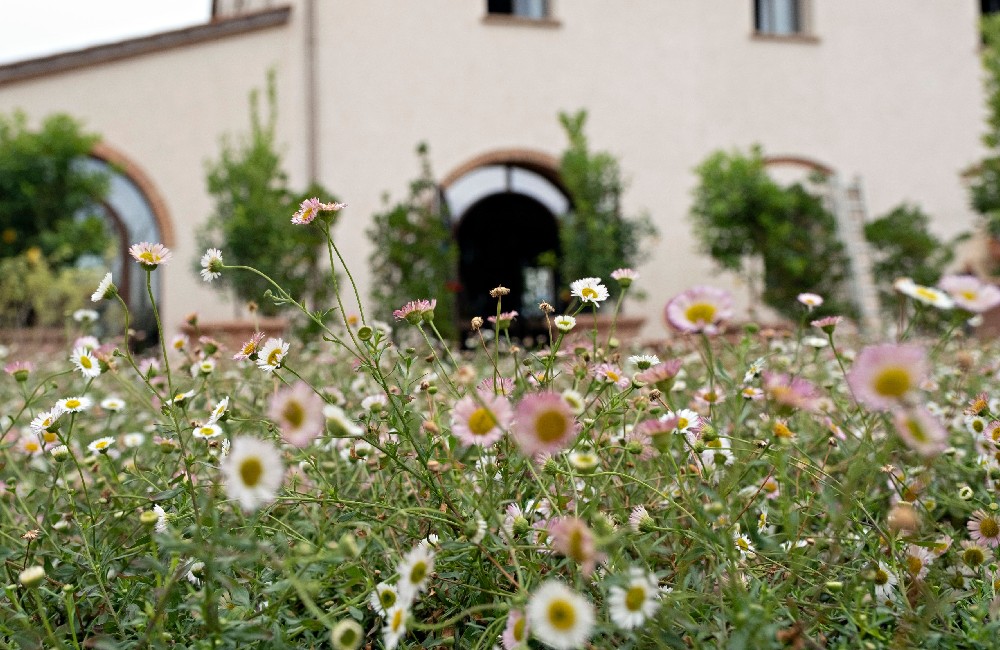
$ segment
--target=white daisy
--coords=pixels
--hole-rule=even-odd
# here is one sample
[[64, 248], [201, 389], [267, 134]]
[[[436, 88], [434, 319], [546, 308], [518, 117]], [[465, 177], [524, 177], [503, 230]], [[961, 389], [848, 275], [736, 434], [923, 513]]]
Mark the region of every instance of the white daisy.
[[59, 400], [56, 405], [59, 410], [65, 412], [82, 412], [88, 410], [92, 405], [92, 399], [82, 396], [77, 397], [70, 397]]
[[408, 609], [401, 604], [397, 604], [386, 612], [386, 624], [383, 628], [383, 642], [386, 650], [394, 650], [397, 646], [405, 634], [406, 630], [406, 620], [409, 613]]
[[398, 590], [402, 599], [407, 602], [412, 602], [415, 597], [427, 589], [430, 575], [434, 569], [434, 553], [430, 548], [419, 544], [404, 556], [397, 568], [397, 572], [399, 576], [398, 585]]
[[212, 411], [208, 423], [217, 423], [225, 415], [228, 410], [229, 402], [229, 397], [226, 396], [216, 404]]
[[345, 619], [338, 622], [333, 628], [331, 632], [331, 644], [335, 650], [356, 650], [360, 645], [364, 639], [364, 632], [360, 625], [352, 619]]
[[874, 573], [873, 581], [875, 584], [875, 595], [878, 601], [883, 604], [892, 600], [898, 579], [884, 562], [880, 561]]
[[532, 633], [538, 640], [556, 650], [571, 650], [583, 647], [590, 638], [595, 622], [595, 615], [593, 605], [583, 597], [558, 580], [547, 580], [531, 596], [526, 609], [526, 613]]
[[78, 309], [73, 312], [72, 316], [73, 320], [79, 323], [87, 324], [96, 322], [100, 316], [97, 311], [90, 309]]
[[369, 599], [369, 603], [372, 609], [380, 616], [384, 616], [396, 605], [399, 600], [399, 594], [395, 586], [389, 584], [384, 582], [379, 582], [370, 595]]
[[554, 323], [557, 329], [563, 332], [570, 332], [576, 325], [576, 320], [573, 316], [565, 315], [561, 315], [554, 318]]
[[638, 355], [633, 355], [628, 358], [628, 361], [632, 364], [639, 370], [645, 370], [660, 363], [660, 359], [654, 354], [642, 354]]
[[278, 338], [269, 338], [258, 353], [257, 366], [266, 373], [270, 373], [282, 366], [282, 363], [289, 350], [289, 344]]
[[101, 401], [100, 405], [103, 410], [115, 412], [120, 411], [125, 407], [125, 403], [121, 398], [114, 396], [110, 396]]
[[195, 427], [192, 434], [194, 438], [205, 439], [211, 439], [223, 434], [223, 431], [221, 427], [214, 423], [210, 422], [202, 426]]
[[200, 261], [202, 267], [200, 274], [204, 281], [210, 282], [221, 276], [222, 266], [222, 254], [220, 250], [215, 248], [209, 248], [202, 257]]
[[332, 404], [324, 405], [322, 413], [327, 422], [327, 428], [332, 436], [336, 438], [357, 437], [363, 435], [363, 429], [350, 419], [340, 407]]
[[57, 406], [50, 410], [39, 413], [30, 423], [30, 429], [38, 435], [50, 430], [62, 414], [65, 411]]
[[583, 303], [592, 303], [596, 305], [609, 297], [609, 293], [607, 287], [601, 283], [601, 279], [593, 277], [579, 279], [571, 283], [570, 287], [572, 296], [577, 298]]
[[90, 350], [84, 347], [78, 347], [72, 351], [70, 359], [79, 371], [86, 377], [93, 378], [98, 377], [101, 373], [101, 369], [97, 359]]
[[42, 443], [38, 437], [34, 435], [23, 435], [18, 442], [18, 447], [22, 452], [32, 456], [36, 456], [44, 452], [44, 448]]
[[[688, 409], [680, 409], [676, 414], [677, 420], [676, 429], [678, 433], [687, 434], [701, 422], [701, 416], [695, 411]], [[672, 414], [668, 413], [664, 419], [668, 419]]]
[[213, 372], [216, 366], [216, 361], [211, 358], [205, 358], [193, 364], [190, 369], [191, 376], [194, 378], [201, 376], [208, 376]]
[[734, 545], [740, 554], [742, 559], [752, 559], [756, 557], [756, 555], [753, 543], [747, 535], [736, 532], [734, 534]]
[[91, 297], [92, 302], [97, 302], [114, 297], [116, 289], [112, 282], [112, 275], [109, 271], [100, 282]]
[[232, 440], [231, 451], [220, 466], [225, 478], [225, 489], [229, 498], [237, 500], [245, 511], [253, 511], [273, 501], [283, 481], [284, 469], [280, 451], [271, 443], [251, 437], [239, 437]]
[[167, 532], [167, 515], [165, 511], [159, 504], [153, 506], [153, 510], [157, 517], [157, 521], [155, 525], [155, 532], [161, 534]]
[[174, 336], [171, 342], [171, 347], [178, 351], [182, 351], [186, 349], [189, 345], [189, 337], [183, 334], [179, 334]]
[[123, 435], [123, 443], [126, 448], [134, 448], [139, 446], [145, 441], [145, 434], [138, 432], [131, 432]]
[[166, 404], [171, 404], [180, 405], [185, 403], [189, 399], [195, 395], [195, 390], [189, 390], [189, 391], [177, 393], [172, 399], [166, 401]]
[[113, 437], [103, 437], [88, 443], [88, 450], [92, 452], [107, 453], [114, 444], [115, 440]]
[[911, 278], [899, 278], [894, 282], [893, 286], [896, 291], [919, 302], [933, 306], [939, 309], [950, 309], [954, 307], [954, 302], [948, 294], [935, 288], [928, 287], [915, 283]]
[[624, 587], [614, 586], [609, 589], [609, 595], [608, 599], [610, 616], [615, 625], [622, 629], [628, 630], [640, 627], [644, 622], [655, 614], [659, 607], [659, 590], [655, 576], [637, 568], [632, 568], [629, 572], [629, 581]]

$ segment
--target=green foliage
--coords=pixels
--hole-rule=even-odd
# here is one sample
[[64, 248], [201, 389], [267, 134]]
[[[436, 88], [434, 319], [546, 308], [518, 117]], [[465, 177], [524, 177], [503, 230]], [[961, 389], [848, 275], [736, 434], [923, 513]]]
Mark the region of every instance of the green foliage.
[[[625, 219], [621, 214], [621, 200], [625, 187], [619, 162], [613, 155], [605, 151], [591, 152], [584, 129], [588, 112], [581, 110], [574, 114], [560, 113], [558, 117], [570, 143], [561, 160], [560, 176], [572, 200], [571, 212], [564, 216], [560, 225], [561, 253], [561, 275], [567, 281], [593, 276], [608, 280], [612, 271], [618, 268], [635, 266], [644, 238], [655, 235], [656, 230], [647, 214]], [[620, 287], [609, 281], [606, 286], [615, 295]]]
[[767, 175], [760, 147], [754, 147], [749, 154], [715, 152], [696, 168], [699, 179], [691, 214], [702, 250], [712, 256], [722, 269], [739, 273], [748, 272], [748, 258], [760, 258], [763, 263], [763, 285], [761, 295], [763, 302], [788, 317], [797, 317], [802, 311], [795, 299], [800, 292], [815, 292], [827, 300], [817, 313], [851, 314], [855, 310], [845, 297], [845, 286], [849, 265], [842, 243], [837, 238], [835, 218], [825, 208], [821, 200], [799, 183], [783, 188]]
[[110, 243], [104, 221], [93, 208], [106, 196], [109, 180], [106, 174], [84, 171], [76, 161], [88, 155], [100, 136], [84, 132], [80, 124], [66, 114], [54, 114], [45, 119], [38, 131], [29, 131], [26, 114], [19, 112], [9, 117], [0, 116], [0, 258], [16, 257], [36, 247], [51, 264], [59, 267], [73, 264], [84, 254], [104, 255]]
[[427, 145], [421, 142], [416, 150], [420, 163], [420, 175], [410, 183], [408, 197], [392, 204], [387, 194], [384, 198], [385, 209], [373, 216], [373, 226], [365, 232], [374, 246], [369, 261], [372, 276], [376, 281], [372, 292], [377, 314], [384, 317], [411, 300], [422, 298], [436, 298], [435, 323], [444, 336], [453, 336], [456, 330], [454, 293], [449, 289], [457, 265], [458, 253], [450, 228], [446, 205], [440, 199], [430, 168]]
[[100, 279], [100, 273], [93, 269], [81, 269], [66, 266], [53, 268], [41, 255], [33, 250], [19, 256], [0, 258], [0, 327], [17, 328], [36, 326], [50, 327], [62, 324], [68, 314], [77, 309], [90, 306], [89, 296]]
[[987, 130], [983, 137], [983, 142], [991, 151], [991, 155], [984, 160], [976, 171], [970, 189], [972, 207], [982, 215], [984, 224], [988, 234], [995, 238], [1000, 238], [1000, 15], [994, 14], [983, 17], [981, 25], [983, 40], [982, 62], [986, 72], [985, 87], [987, 95]]
[[[927, 286], [935, 285], [955, 256], [955, 245], [969, 235], [962, 235], [949, 242], [944, 242], [929, 231], [928, 226], [931, 218], [918, 207], [904, 204], [895, 208], [885, 215], [865, 225], [864, 234], [872, 249], [874, 257], [873, 274], [876, 278], [889, 279], [901, 277], [909, 277], [919, 284]], [[884, 288], [880, 295], [883, 306], [896, 305], [896, 295], [890, 288]]]
[[[333, 200], [328, 191], [316, 184], [299, 193], [290, 189], [275, 142], [276, 106], [275, 76], [271, 72], [267, 84], [267, 118], [262, 118], [259, 108], [259, 96], [256, 90], [250, 94], [251, 130], [237, 145], [224, 139], [220, 158], [207, 164], [207, 188], [215, 203], [214, 212], [199, 233], [199, 243], [203, 248], [215, 247], [222, 250], [226, 264], [252, 266], [271, 277], [294, 297], [304, 299], [307, 305], [320, 304], [330, 295], [330, 284], [325, 274], [319, 271], [325, 252], [322, 247], [326, 240], [324, 232], [317, 227], [292, 226], [289, 221], [302, 200], [315, 196], [325, 201]], [[265, 291], [272, 288], [268, 282], [253, 274], [224, 273], [213, 285], [232, 290], [243, 301], [260, 301]], [[261, 310], [270, 316], [278, 311], [278, 306], [265, 301], [260, 303]]]

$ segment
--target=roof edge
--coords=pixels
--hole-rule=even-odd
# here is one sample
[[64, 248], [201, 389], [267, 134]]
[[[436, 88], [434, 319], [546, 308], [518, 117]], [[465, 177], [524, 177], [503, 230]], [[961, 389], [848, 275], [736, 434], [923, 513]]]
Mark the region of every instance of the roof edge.
[[0, 65], [0, 86], [77, 69], [128, 59], [185, 46], [209, 42], [237, 35], [283, 26], [290, 21], [291, 6], [280, 7], [223, 19], [214, 19], [208, 23], [179, 29], [58, 54]]

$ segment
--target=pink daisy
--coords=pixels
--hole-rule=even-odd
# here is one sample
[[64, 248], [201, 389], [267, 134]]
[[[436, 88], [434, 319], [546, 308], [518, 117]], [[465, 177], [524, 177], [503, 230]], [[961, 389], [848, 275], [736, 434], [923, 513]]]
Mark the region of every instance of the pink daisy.
[[811, 325], [819, 329], [828, 334], [832, 334], [836, 328], [837, 325], [843, 321], [843, 316], [829, 316], [823, 318], [811, 321]]
[[526, 395], [517, 406], [511, 432], [522, 452], [529, 457], [541, 452], [556, 453], [570, 444], [578, 433], [579, 426], [569, 405], [559, 393], [543, 392]]
[[5, 364], [4, 371], [13, 377], [20, 382], [26, 381], [29, 375], [34, 369], [34, 367], [32, 363], [28, 361], [17, 361]]
[[639, 278], [639, 274], [634, 270], [630, 268], [620, 268], [611, 272], [611, 277], [619, 283], [619, 285], [625, 288], [629, 287], [633, 282]]
[[510, 425], [513, 415], [513, 411], [507, 399], [503, 396], [479, 393], [478, 399], [472, 396], [466, 396], [457, 402], [452, 413], [452, 433], [464, 444], [468, 446], [476, 445], [485, 447], [493, 444], [501, 439], [505, 431]]
[[947, 275], [942, 278], [938, 284], [939, 287], [947, 292], [958, 307], [974, 313], [982, 313], [1000, 305], [1000, 288], [992, 284], [986, 283], [971, 275]]
[[529, 634], [529, 626], [522, 610], [516, 609], [512, 609], [509, 613], [506, 626], [501, 638], [502, 643], [504, 650], [515, 650], [515, 648], [526, 648], [527, 641]]
[[875, 410], [889, 410], [899, 405], [915, 389], [924, 381], [927, 375], [927, 360], [925, 350], [919, 346], [904, 344], [882, 344], [863, 348], [858, 355], [847, 377], [848, 383], [858, 401]]
[[497, 330], [503, 330], [509, 328], [513, 320], [519, 315], [517, 311], [511, 311], [509, 312], [503, 312], [499, 315], [499, 319], [495, 316], [488, 316], [487, 321], [495, 325]]
[[291, 220], [292, 224], [303, 225], [312, 222], [320, 212], [327, 211], [338, 211], [346, 207], [346, 204], [338, 203], [321, 203], [318, 198], [314, 197], [305, 200], [301, 203], [299, 209], [293, 216]]
[[157, 243], [142, 242], [142, 243], [132, 245], [129, 250], [130, 255], [144, 268], [148, 270], [154, 269], [158, 266], [169, 262], [172, 256], [171, 251], [161, 244]]
[[895, 427], [900, 437], [907, 446], [923, 457], [932, 457], [938, 455], [947, 447], [948, 433], [939, 421], [926, 408], [916, 407], [912, 409], [897, 411], [894, 417]]
[[592, 372], [597, 380], [602, 382], [615, 384], [618, 388], [623, 389], [628, 388], [631, 382], [627, 376], [616, 366], [606, 363], [602, 363], [592, 368]]
[[243, 360], [254, 359], [260, 347], [260, 344], [265, 336], [265, 332], [256, 332], [247, 341], [243, 343], [239, 351], [233, 356], [233, 360]]
[[397, 320], [405, 320], [411, 324], [416, 325], [422, 322], [433, 320], [434, 310], [436, 306], [436, 299], [419, 299], [407, 303], [400, 309], [394, 310], [393, 315]]
[[652, 384], [662, 391], [668, 391], [681, 368], [683, 364], [682, 359], [673, 359], [653, 366], [639, 373], [635, 377], [636, 381], [643, 384]]
[[551, 545], [554, 550], [580, 564], [583, 575], [588, 577], [593, 571], [597, 562], [603, 561], [605, 555], [597, 551], [593, 534], [584, 521], [578, 518], [566, 516], [552, 519], [548, 525], [548, 531], [551, 538]]
[[781, 406], [786, 407], [791, 410], [797, 409], [807, 411], [813, 411], [817, 408], [819, 395], [818, 390], [812, 383], [799, 377], [794, 377], [784, 374], [765, 371], [763, 375], [763, 383], [764, 389], [769, 399]]
[[680, 332], [714, 334], [718, 333], [721, 322], [732, 317], [732, 297], [728, 291], [706, 286], [696, 286], [676, 296], [666, 305], [665, 313], [668, 323]]
[[967, 526], [970, 536], [975, 543], [994, 548], [1000, 545], [1000, 518], [993, 514], [988, 513], [981, 509], [972, 514], [972, 518], [968, 521]]
[[490, 394], [496, 394], [510, 396], [513, 392], [515, 386], [513, 378], [502, 378], [496, 379], [492, 377], [488, 377], [480, 382], [476, 387], [477, 391]]
[[279, 426], [284, 440], [295, 447], [303, 448], [324, 431], [326, 422], [323, 412], [324, 402], [305, 382], [299, 381], [290, 387], [283, 388], [274, 394], [270, 401], [268, 417]]

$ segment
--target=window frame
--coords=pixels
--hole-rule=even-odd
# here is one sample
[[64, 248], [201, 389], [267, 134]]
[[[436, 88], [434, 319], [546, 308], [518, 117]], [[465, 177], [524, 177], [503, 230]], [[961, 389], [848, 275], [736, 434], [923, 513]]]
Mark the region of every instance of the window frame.
[[777, 0], [751, 0], [751, 36], [753, 40], [801, 43], [815, 43], [819, 41], [813, 30], [813, 9], [812, 0], [786, 0], [794, 3], [797, 32], [779, 32], [762, 30], [760, 16], [762, 2], [773, 2]]
[[517, 0], [510, 0], [511, 13], [490, 11], [490, 0], [486, 0], [485, 14], [482, 19], [483, 24], [547, 27], [557, 27], [561, 25], [560, 21], [554, 18], [554, 6], [557, 0], [537, 0], [543, 4], [544, 15], [540, 17], [533, 17], [529, 15], [515, 13]]

